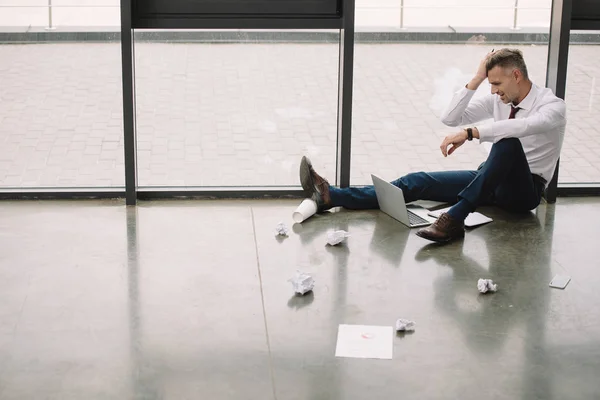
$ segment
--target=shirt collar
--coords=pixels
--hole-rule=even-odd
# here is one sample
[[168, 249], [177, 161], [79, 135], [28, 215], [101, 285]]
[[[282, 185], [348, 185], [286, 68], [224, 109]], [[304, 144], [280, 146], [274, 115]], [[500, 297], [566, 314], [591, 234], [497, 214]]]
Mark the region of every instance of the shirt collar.
[[[533, 82], [530, 90], [526, 97], [517, 105], [517, 107], [523, 110], [530, 110], [537, 96], [537, 87]], [[514, 106], [511, 102], [511, 106], [513, 106], [514, 108]]]

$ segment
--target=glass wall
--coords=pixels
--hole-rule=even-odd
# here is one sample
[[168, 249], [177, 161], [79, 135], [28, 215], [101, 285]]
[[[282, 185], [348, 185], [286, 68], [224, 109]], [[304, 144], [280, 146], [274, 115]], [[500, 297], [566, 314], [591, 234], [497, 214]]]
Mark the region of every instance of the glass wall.
[[[202, 31], [136, 32], [136, 60], [138, 180], [140, 187], [199, 187], [298, 186], [298, 165], [302, 155], [310, 156], [319, 172], [334, 183], [336, 166], [339, 42], [338, 31], [235, 31]], [[352, 147], [351, 185], [371, 184], [371, 172], [389, 179], [418, 170], [472, 169], [486, 158], [489, 146], [470, 142], [449, 158], [441, 157], [438, 146], [444, 136], [457, 130], [443, 125], [438, 118], [454, 92], [470, 79], [480, 59], [491, 49], [508, 46], [523, 50], [534, 82], [545, 85], [547, 45], [540, 34], [548, 33], [551, 0], [497, 0], [491, 4], [471, 1], [357, 0]], [[116, 36], [120, 23], [120, 0], [53, 0], [50, 8], [48, 0], [0, 0], [0, 55], [0, 188], [124, 188], [124, 176], [120, 45]], [[599, 46], [593, 42], [573, 42], [570, 47], [567, 90], [568, 127], [561, 159], [560, 183], [599, 183], [598, 82]], [[26, 45], [14, 38], [26, 32], [40, 39]], [[86, 33], [101, 34], [95, 42], [86, 39]], [[490, 90], [485, 82], [478, 95]]]
[[600, 183], [600, 44], [580, 44], [570, 44], [568, 59], [566, 94], [567, 114], [568, 121], [561, 157], [559, 173], [559, 183]]
[[[384, 39], [361, 41], [369, 30], [368, 26], [357, 27], [355, 57], [351, 184], [356, 185], [371, 184], [371, 173], [376, 173], [389, 181], [410, 172], [463, 169], [475, 169], [486, 158], [491, 146], [477, 141], [466, 144], [446, 159], [440, 152], [439, 145], [445, 136], [460, 129], [445, 126], [440, 121], [440, 116], [455, 92], [465, 85], [473, 76], [481, 59], [494, 48], [509, 47], [522, 49], [532, 80], [540, 86], [545, 86], [547, 55], [547, 42], [541, 41], [533, 43], [523, 33], [548, 32], [550, 1], [530, 2], [529, 6], [544, 8], [548, 18], [543, 29], [539, 28], [539, 15], [520, 18], [519, 29], [514, 30], [514, 2], [497, 2], [485, 8], [495, 8], [495, 13], [488, 14], [480, 12], [481, 4], [470, 8], [474, 1], [424, 3], [407, 0], [403, 3], [407, 8], [403, 21], [405, 30], [387, 26], [388, 34]], [[357, 21], [367, 21], [374, 12], [372, 7], [365, 10], [357, 8]], [[506, 33], [521, 32], [515, 43], [505, 43]], [[489, 93], [490, 87], [486, 80], [480, 87], [475, 97]], [[488, 26], [483, 33], [466, 21], [478, 21]], [[419, 40], [410, 39], [423, 32], [430, 32]], [[417, 8], [425, 10], [423, 15], [416, 13]], [[457, 41], [457, 34], [461, 34], [465, 40]], [[429, 28], [434, 24], [440, 27], [436, 29]], [[386, 10], [382, 2], [381, 13]]]
[[186, 38], [158, 41], [143, 41], [143, 32], [136, 32], [136, 57], [137, 126], [139, 186], [147, 186], [294, 186], [299, 185], [298, 168], [301, 156], [306, 154], [319, 159], [325, 172], [334, 175], [336, 158], [339, 34], [335, 32], [312, 38], [308, 32], [298, 32], [294, 35], [308, 33], [304, 39], [291, 39], [293, 35], [228, 31], [210, 32], [197, 31], [180, 33], [170, 32], [170, 38], [182, 34]]
[[513, 29], [529, 29], [537, 27], [547, 28], [550, 20], [550, 7], [553, 0], [499, 0], [489, 1], [465, 0], [356, 0], [356, 23], [358, 28], [365, 30], [383, 26], [398, 28], [417, 28], [427, 31], [421, 28], [446, 28], [450, 26], [460, 28], [485, 28], [485, 32], [496, 31], [508, 28]]
[[34, 31], [46, 29], [53, 29], [72, 32], [77, 31], [85, 31], [90, 27], [94, 27], [94, 31], [118, 30], [120, 23], [120, 0], [0, 0], [0, 27], [12, 27], [11, 31], [21, 31], [13, 28], [27, 28]]
[[[0, 25], [13, 24], [13, 28], [0, 30], [4, 41], [0, 46], [0, 188], [71, 188], [94, 187], [124, 187], [121, 63], [120, 43], [116, 41], [99, 43], [85, 42], [65, 42], [66, 36], [50, 38], [46, 41], [24, 44], [11, 40], [10, 34], [28, 31], [55, 32], [48, 29], [48, 3], [34, 0], [10, 6], [6, 1], [0, 3]], [[63, 23], [92, 24], [94, 20], [85, 7], [76, 7], [59, 19]], [[71, 32], [73, 28], [53, 25], [56, 31]], [[100, 7], [118, 13], [118, 3], [116, 7]], [[61, 12], [54, 10], [53, 15], [60, 16]]]

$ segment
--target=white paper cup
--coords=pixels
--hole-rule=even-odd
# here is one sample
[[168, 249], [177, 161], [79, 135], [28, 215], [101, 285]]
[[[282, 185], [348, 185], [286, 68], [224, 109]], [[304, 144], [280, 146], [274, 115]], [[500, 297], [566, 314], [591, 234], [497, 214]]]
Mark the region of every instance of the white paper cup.
[[294, 222], [300, 223], [307, 219], [316, 213], [317, 209], [317, 203], [311, 199], [307, 198], [302, 201], [302, 202], [294, 212], [293, 217]]

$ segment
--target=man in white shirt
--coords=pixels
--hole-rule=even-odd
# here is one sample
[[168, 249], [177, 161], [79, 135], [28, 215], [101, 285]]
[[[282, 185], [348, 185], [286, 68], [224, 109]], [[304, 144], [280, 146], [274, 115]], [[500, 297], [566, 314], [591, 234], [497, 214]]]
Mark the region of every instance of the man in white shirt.
[[[445, 243], [465, 236], [464, 219], [480, 205], [491, 204], [513, 212], [522, 212], [534, 209], [539, 205], [544, 190], [551, 179], [562, 147], [566, 122], [566, 107], [564, 101], [553, 94], [550, 89], [539, 87], [530, 81], [522, 53], [518, 50], [502, 49], [489, 54], [481, 61], [475, 76], [467, 85], [456, 93], [442, 117], [442, 122], [449, 126], [468, 126], [462, 130], [445, 138], [440, 147], [443, 157], [448, 156], [465, 143], [475, 138], [482, 142], [492, 142], [493, 146], [486, 161], [476, 170], [410, 173], [391, 183], [402, 189], [407, 203], [420, 199], [447, 202], [454, 204], [447, 213], [443, 213], [432, 225], [418, 230], [417, 235], [436, 242]], [[319, 212], [338, 206], [350, 209], [364, 209], [379, 208], [374, 186], [342, 188], [330, 186], [327, 180], [318, 175], [307, 158], [303, 157], [300, 167], [300, 180], [306, 195], [316, 201]], [[491, 95], [471, 101], [476, 90], [487, 77], [491, 87]], [[492, 117], [494, 122], [477, 124]]]

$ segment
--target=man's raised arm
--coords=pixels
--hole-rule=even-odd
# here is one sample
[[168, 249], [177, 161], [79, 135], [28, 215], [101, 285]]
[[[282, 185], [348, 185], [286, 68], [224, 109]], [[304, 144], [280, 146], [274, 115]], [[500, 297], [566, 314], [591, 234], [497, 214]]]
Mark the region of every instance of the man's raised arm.
[[486, 96], [483, 98], [472, 101], [471, 100], [477, 89], [487, 77], [486, 62], [489, 56], [494, 53], [489, 53], [480, 63], [476, 74], [470, 82], [463, 88], [456, 92], [452, 100], [442, 115], [441, 120], [446, 126], [457, 126], [475, 123], [493, 117], [493, 96]]

